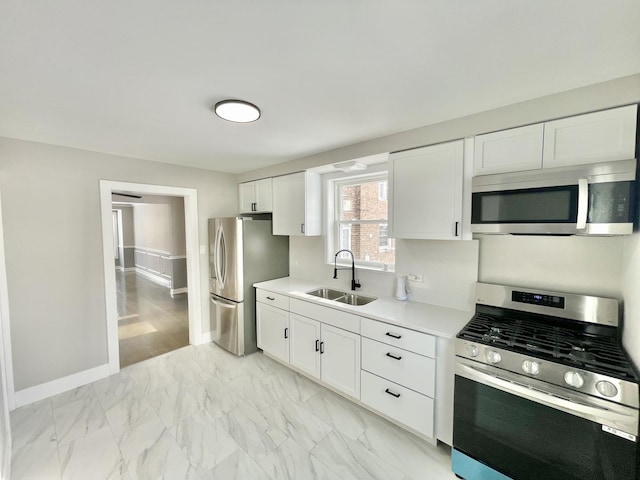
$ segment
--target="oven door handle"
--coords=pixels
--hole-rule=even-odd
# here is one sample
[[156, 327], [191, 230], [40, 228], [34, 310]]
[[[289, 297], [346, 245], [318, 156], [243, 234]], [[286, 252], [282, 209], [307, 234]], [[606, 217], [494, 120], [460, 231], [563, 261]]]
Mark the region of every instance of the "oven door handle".
[[457, 357], [456, 361], [455, 374], [476, 382], [550, 407], [621, 431], [634, 436], [638, 436], [638, 411], [632, 408], [593, 398], [583, 399], [569, 391], [526, 377], [531, 386], [520, 383], [522, 376]]

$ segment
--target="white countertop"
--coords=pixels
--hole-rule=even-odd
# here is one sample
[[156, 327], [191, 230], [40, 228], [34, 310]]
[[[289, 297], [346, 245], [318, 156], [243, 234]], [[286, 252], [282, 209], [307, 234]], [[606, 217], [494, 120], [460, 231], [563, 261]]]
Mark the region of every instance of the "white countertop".
[[324, 287], [331, 288], [325, 285], [291, 277], [285, 277], [253, 284], [258, 288], [319, 304], [385, 322], [445, 338], [454, 338], [457, 333], [473, 316], [473, 312], [416, 302], [406, 301], [399, 301], [392, 297], [378, 296], [376, 300], [366, 305], [360, 306], [354, 306], [340, 303], [306, 294], [305, 292]]

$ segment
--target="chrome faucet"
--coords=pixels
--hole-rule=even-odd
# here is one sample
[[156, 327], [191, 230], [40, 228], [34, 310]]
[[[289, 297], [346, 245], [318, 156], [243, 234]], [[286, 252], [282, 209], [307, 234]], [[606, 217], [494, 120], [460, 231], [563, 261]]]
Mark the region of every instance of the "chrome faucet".
[[337, 257], [340, 253], [345, 252], [350, 253], [352, 260], [352, 264], [351, 268], [352, 272], [351, 286], [351, 290], [355, 291], [356, 289], [362, 287], [358, 280], [356, 280], [355, 275], [355, 261], [353, 253], [347, 249], [343, 249], [338, 251], [335, 255], [334, 260], [334, 274], [333, 278], [337, 280], [337, 271], [343, 269], [348, 269], [348, 267], [337, 267]]

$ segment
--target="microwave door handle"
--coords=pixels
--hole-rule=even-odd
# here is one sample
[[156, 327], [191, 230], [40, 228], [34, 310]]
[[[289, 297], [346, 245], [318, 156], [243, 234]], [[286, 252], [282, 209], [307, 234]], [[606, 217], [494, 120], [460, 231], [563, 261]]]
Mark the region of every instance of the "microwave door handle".
[[589, 194], [588, 179], [584, 178], [580, 178], [578, 181], [578, 206], [576, 228], [579, 230], [585, 230], [587, 226], [588, 203], [589, 199]]

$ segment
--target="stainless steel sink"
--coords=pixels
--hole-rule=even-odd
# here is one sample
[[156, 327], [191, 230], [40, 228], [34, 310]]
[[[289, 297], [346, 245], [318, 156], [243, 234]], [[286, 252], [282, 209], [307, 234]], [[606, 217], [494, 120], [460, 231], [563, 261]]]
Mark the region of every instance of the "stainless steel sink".
[[340, 297], [345, 295], [345, 292], [331, 289], [327, 288], [320, 288], [315, 290], [307, 292], [306, 293], [310, 295], [322, 298], [331, 300], [335, 300]]
[[377, 299], [376, 298], [357, 294], [346, 294], [338, 298], [334, 301], [347, 304], [356, 306], [360, 306], [365, 305]]
[[357, 306], [365, 305], [375, 300], [377, 298], [363, 295], [350, 293], [342, 291], [325, 288], [319, 288], [305, 293], [310, 295], [350, 305]]

